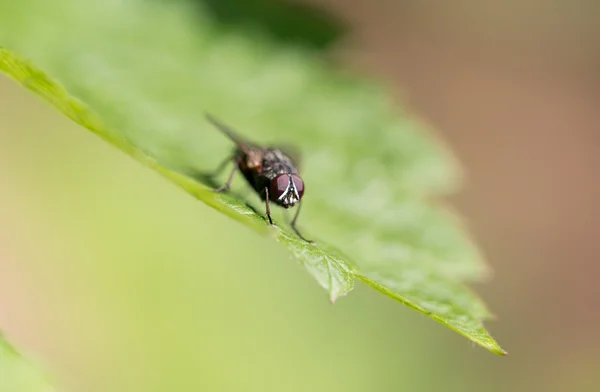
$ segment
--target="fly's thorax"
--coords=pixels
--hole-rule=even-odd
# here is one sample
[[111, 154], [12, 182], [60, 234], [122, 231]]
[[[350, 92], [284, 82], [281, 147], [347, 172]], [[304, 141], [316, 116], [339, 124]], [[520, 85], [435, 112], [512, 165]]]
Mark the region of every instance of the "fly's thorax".
[[243, 150], [238, 149], [235, 154], [241, 168], [256, 171], [262, 171], [262, 164], [264, 157], [264, 150], [257, 148], [247, 148]]
[[278, 149], [269, 148], [264, 151], [262, 158], [262, 174], [271, 180], [281, 174], [299, 174], [292, 160], [284, 154]]

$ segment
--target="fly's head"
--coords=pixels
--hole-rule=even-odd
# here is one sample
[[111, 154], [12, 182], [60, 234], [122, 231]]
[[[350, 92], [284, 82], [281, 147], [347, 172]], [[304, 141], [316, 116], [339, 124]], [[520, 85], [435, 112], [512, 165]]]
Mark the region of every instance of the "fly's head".
[[277, 204], [282, 206], [288, 208], [299, 202], [303, 195], [304, 191], [304, 184], [302, 180], [298, 175], [284, 173], [276, 176], [270, 182], [269, 189], [270, 199]]

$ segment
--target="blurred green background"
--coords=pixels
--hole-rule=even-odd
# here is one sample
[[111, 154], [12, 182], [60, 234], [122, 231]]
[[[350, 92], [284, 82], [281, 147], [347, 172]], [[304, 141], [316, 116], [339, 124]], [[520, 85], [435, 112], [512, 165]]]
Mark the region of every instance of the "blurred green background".
[[[467, 170], [467, 186], [452, 200], [469, 222], [495, 271], [492, 281], [476, 287], [499, 318], [486, 324], [511, 355], [506, 358], [494, 356], [443, 327], [362, 286], [332, 306], [320, 288], [284, 250], [197, 201], [70, 121], [6, 78], [0, 76], [0, 326], [13, 343], [43, 364], [62, 391], [103, 391], [238, 390], [249, 391], [412, 390], [423, 391], [594, 391], [600, 389], [600, 338], [596, 337], [600, 324], [599, 250], [600, 186], [596, 173], [600, 163], [600, 72], [599, 5], [590, 1], [518, 1], [486, 3], [469, 0], [455, 2], [375, 1], [312, 0], [344, 22], [348, 32], [330, 48], [330, 54], [352, 68], [384, 78], [404, 102], [436, 126], [440, 134], [455, 150]], [[319, 47], [332, 42], [327, 29], [313, 41]]]

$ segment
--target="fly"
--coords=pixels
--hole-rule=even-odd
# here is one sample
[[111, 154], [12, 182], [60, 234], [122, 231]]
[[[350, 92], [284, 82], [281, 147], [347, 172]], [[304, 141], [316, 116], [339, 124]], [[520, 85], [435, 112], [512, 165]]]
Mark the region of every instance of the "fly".
[[270, 212], [270, 202], [274, 203], [287, 209], [299, 203], [298, 209], [291, 222], [291, 227], [300, 238], [310, 243], [315, 243], [304, 238], [295, 226], [300, 210], [300, 202], [304, 193], [304, 184], [292, 159], [279, 148], [271, 146], [259, 146], [242, 139], [231, 129], [207, 113], [207, 119], [237, 145], [232, 156], [227, 159], [224, 164], [232, 160], [235, 164], [225, 184], [215, 189], [214, 192], [221, 192], [229, 189], [236, 171], [239, 170], [248, 182], [265, 203], [266, 214], [271, 225], [274, 225]]

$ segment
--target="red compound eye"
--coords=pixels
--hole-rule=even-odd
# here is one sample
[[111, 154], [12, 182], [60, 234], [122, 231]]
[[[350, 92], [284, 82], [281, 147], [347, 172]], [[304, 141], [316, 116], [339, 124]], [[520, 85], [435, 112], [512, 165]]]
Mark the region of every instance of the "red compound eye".
[[304, 184], [302, 180], [298, 175], [292, 174], [291, 176], [292, 180], [300, 198], [302, 198], [304, 191]]
[[269, 189], [270, 197], [273, 200], [279, 199], [286, 192], [290, 186], [290, 176], [287, 174], [280, 174], [274, 178], [270, 183]]

